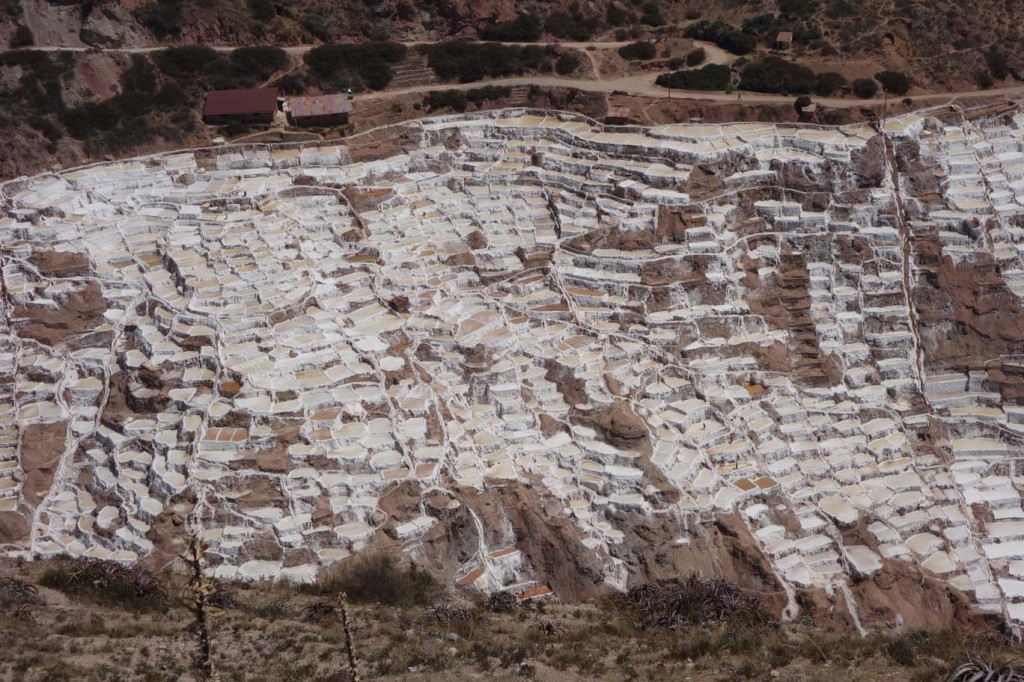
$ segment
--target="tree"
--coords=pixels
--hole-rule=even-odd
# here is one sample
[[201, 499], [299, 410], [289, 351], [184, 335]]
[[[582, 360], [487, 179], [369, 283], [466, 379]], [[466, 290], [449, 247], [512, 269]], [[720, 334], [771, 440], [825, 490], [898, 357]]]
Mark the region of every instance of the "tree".
[[903, 73], [892, 71], [883, 71], [875, 74], [875, 79], [881, 84], [882, 88], [886, 93], [901, 96], [906, 94], [909, 90], [911, 85], [909, 80]]
[[10, 41], [10, 47], [13, 48], [27, 47], [35, 44], [34, 36], [29, 27], [20, 24], [16, 29]]
[[836, 72], [824, 72], [817, 74], [815, 79], [814, 92], [818, 97], [828, 97], [834, 94], [834, 93], [847, 87], [849, 83], [846, 78]]
[[653, 43], [646, 41], [638, 41], [619, 48], [618, 52], [624, 59], [631, 60], [648, 60], [653, 59], [656, 55], [656, 49]]
[[685, 60], [688, 66], [693, 67], [700, 65], [706, 60], [706, 53], [704, 48], [697, 48], [687, 53]]
[[805, 95], [802, 95], [795, 100], [794, 105], [795, 110], [798, 115], [802, 114], [804, 108], [809, 107], [812, 103], [811, 98]]
[[879, 88], [878, 83], [872, 79], [855, 79], [852, 84], [853, 93], [858, 97], [862, 99], [871, 99], [877, 95]]
[[581, 60], [577, 54], [569, 52], [565, 52], [557, 61], [555, 65], [556, 72], [561, 75], [568, 75], [574, 72], [579, 66]]
[[272, 0], [249, 0], [248, 4], [254, 19], [261, 23], [266, 23], [272, 20], [276, 17], [276, 9]]
[[815, 81], [815, 74], [808, 68], [785, 60], [776, 56], [769, 56], [747, 65], [741, 73], [740, 88], [757, 92], [793, 94], [806, 94], [812, 91]]
[[992, 77], [996, 80], [1004, 80], [1010, 73], [1006, 54], [994, 45], [985, 54], [986, 63]]
[[725, 90], [729, 87], [731, 79], [731, 70], [725, 65], [709, 64], [699, 69], [680, 71], [659, 75], [655, 81], [658, 86], [674, 89], [698, 90], [707, 91], [720, 91]]

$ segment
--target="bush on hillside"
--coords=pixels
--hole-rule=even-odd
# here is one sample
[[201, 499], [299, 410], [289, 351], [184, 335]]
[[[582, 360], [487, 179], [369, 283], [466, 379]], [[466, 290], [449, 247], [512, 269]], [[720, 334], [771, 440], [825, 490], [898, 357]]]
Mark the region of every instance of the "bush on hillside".
[[434, 111], [450, 107], [454, 110], [461, 113], [467, 109], [468, 103], [468, 97], [463, 91], [455, 89], [449, 89], [440, 91], [432, 91], [428, 93], [424, 97], [423, 103], [429, 111]]
[[289, 64], [288, 56], [281, 48], [265, 46], [255, 46], [236, 48], [230, 55], [230, 59], [235, 68], [244, 73], [250, 74], [255, 79], [262, 82]]
[[721, 91], [729, 88], [731, 77], [731, 71], [728, 66], [711, 64], [705, 66], [700, 69], [680, 71], [659, 75], [656, 80], [656, 84], [662, 87], [674, 89], [679, 89], [709, 91]]
[[134, 12], [135, 17], [158, 38], [166, 38], [176, 36], [180, 33], [183, 21], [182, 12], [185, 0], [158, 0], [137, 8]]
[[553, 47], [535, 45], [523, 46], [461, 41], [448, 41], [423, 47], [428, 57], [428, 64], [440, 80], [455, 80], [465, 83], [484, 79], [520, 75], [528, 71], [550, 72], [553, 66], [555, 51]]
[[275, 6], [273, 0], [248, 0], [248, 6], [253, 17], [257, 22], [264, 23], [272, 21], [277, 15]]
[[633, 19], [633, 13], [618, 2], [613, 1], [608, 5], [606, 13], [606, 22], [612, 26], [622, 26], [631, 23]]
[[518, 16], [515, 20], [496, 23], [486, 27], [481, 32], [481, 36], [484, 40], [510, 42], [532, 42], [538, 40], [542, 34], [542, 26], [540, 18], [531, 14], [524, 14]]
[[311, 590], [318, 594], [335, 596], [343, 592], [350, 601], [357, 603], [372, 603], [401, 606], [428, 605], [444, 591], [442, 585], [428, 573], [411, 562], [403, 568], [399, 563], [400, 559], [390, 554], [380, 552], [358, 554], [339, 565], [322, 578]]
[[992, 77], [997, 80], [1002, 80], [1006, 78], [1010, 75], [1010, 71], [1006, 53], [993, 45], [985, 54], [986, 64]]
[[856, 96], [862, 99], [870, 99], [877, 95], [879, 88], [878, 83], [872, 79], [855, 79], [851, 85], [851, 89]]
[[68, 594], [101, 603], [126, 607], [135, 610], [158, 608], [165, 609], [170, 605], [168, 595], [154, 575], [140, 566], [129, 567], [117, 562], [95, 559], [72, 559], [64, 557], [44, 573], [40, 582], [43, 586], [60, 590]]
[[652, 0], [644, 4], [642, 8], [641, 23], [654, 27], [663, 26], [666, 22], [659, 3]]
[[653, 43], [646, 41], [639, 41], [620, 47], [618, 50], [619, 55], [628, 60], [649, 60], [655, 58], [656, 54], [656, 48]]
[[208, 72], [211, 66], [222, 60], [217, 51], [207, 46], [195, 45], [186, 45], [177, 47], [170, 47], [155, 53], [154, 57], [156, 64], [160, 71], [171, 78], [180, 79], [192, 79]]
[[34, 45], [35, 41], [32, 31], [26, 26], [20, 24], [16, 29], [10, 41], [10, 48], [19, 48]]
[[740, 88], [756, 92], [790, 94], [805, 94], [812, 92], [815, 82], [815, 74], [808, 68], [785, 60], [776, 56], [769, 56], [746, 65], [741, 73]]
[[847, 87], [849, 84], [846, 78], [837, 72], [824, 72], [816, 75], [814, 85], [814, 93], [820, 97], [828, 97]]
[[780, 13], [787, 17], [806, 19], [811, 18], [818, 9], [818, 0], [778, 0], [778, 5]]
[[711, 42], [722, 48], [736, 55], [742, 55], [750, 53], [756, 48], [757, 42], [754, 36], [739, 31], [731, 25], [721, 21], [711, 22], [707, 20], [701, 20], [690, 26], [687, 31], [687, 35], [693, 39]]
[[500, 86], [488, 85], [483, 87], [469, 89], [466, 93], [466, 99], [480, 108], [485, 101], [495, 101], [511, 96], [512, 87], [506, 86]]
[[402, 61], [407, 55], [407, 47], [399, 43], [382, 41], [357, 44], [334, 44], [318, 46], [307, 52], [304, 58], [311, 76], [322, 83], [334, 88], [347, 87], [357, 88], [361, 85], [371, 89], [378, 90], [385, 88], [393, 78], [393, 71], [391, 65]]
[[886, 93], [901, 96], [906, 94], [909, 90], [911, 85], [909, 80], [903, 73], [891, 71], [883, 71], [875, 74], [875, 79], [880, 83], [882, 88]]
[[588, 17], [583, 15], [578, 4], [574, 4], [569, 11], [558, 10], [551, 13], [545, 22], [544, 26], [547, 32], [556, 37], [562, 39], [581, 42], [589, 40], [601, 25], [601, 21], [596, 17]]
[[560, 75], [569, 75], [573, 73], [579, 68], [581, 61], [579, 55], [573, 52], [566, 52], [559, 57], [555, 64], [555, 71]]
[[685, 58], [685, 62], [688, 66], [693, 67], [700, 65], [706, 60], [706, 51], [702, 48], [697, 48], [687, 53]]

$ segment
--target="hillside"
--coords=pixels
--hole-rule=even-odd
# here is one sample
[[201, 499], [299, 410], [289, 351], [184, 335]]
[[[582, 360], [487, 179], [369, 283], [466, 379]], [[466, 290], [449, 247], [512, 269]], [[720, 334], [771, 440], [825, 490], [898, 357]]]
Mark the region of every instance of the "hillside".
[[[662, 625], [638, 626], [647, 618], [660, 618], [659, 606], [610, 594], [584, 603], [488, 601], [412, 587], [403, 571], [391, 571], [371, 584], [347, 579], [348, 589], [370, 588], [346, 603], [345, 614], [359, 679], [388, 680], [537, 680], [541, 682], [655, 680], [718, 682], [749, 680], [815, 682], [825, 669], [835, 682], [932, 682], [974, 655], [998, 662], [1010, 659], [1015, 649], [996, 631], [918, 630], [881, 634], [863, 640], [829, 626], [758, 624], [757, 605], [745, 604], [727, 615], [696, 607], [674, 630]], [[140, 597], [135, 587], [118, 577], [99, 586], [70, 587], [63, 578], [77, 566], [52, 560], [24, 566], [6, 560], [0, 564], [0, 628], [6, 645], [0, 653], [0, 662], [11, 680], [59, 680], [86, 682], [202, 679], [195, 615], [187, 609], [191, 593], [182, 574], [136, 572], [147, 580], [148, 590]], [[223, 681], [277, 682], [281, 680], [343, 682], [351, 680], [341, 605], [329, 582], [301, 591], [278, 586], [213, 582], [208, 619], [212, 665]], [[728, 584], [699, 586], [730, 593]]]
[[[751, 3], [624, 3], [619, 0], [587, 4], [441, 2], [420, 7], [406, 1], [336, 3], [202, 0], [166, 0], [143, 2], [5, 0], [0, 16], [0, 43], [30, 51], [34, 46], [77, 51], [0, 54], [0, 120], [10, 132], [0, 144], [0, 177], [11, 177], [48, 168], [210, 142], [224, 132], [203, 127], [198, 116], [207, 89], [276, 84], [290, 94], [328, 92], [344, 87], [398, 90], [392, 108], [401, 108], [402, 87], [434, 82], [479, 81], [532, 73], [560, 75], [584, 90], [598, 88], [608, 78], [651, 74], [643, 95], [662, 98], [666, 91], [653, 88], [656, 73], [679, 68], [696, 44], [683, 35], [703, 37], [707, 60], [726, 75], [704, 83], [687, 75], [675, 87], [720, 90], [735, 88], [765, 92], [854, 96], [851, 85], [887, 71], [906, 81], [898, 93], [968, 92], [1013, 83], [1020, 74], [1020, 32], [1010, 20], [1015, 6], [986, 1], [967, 10], [959, 3], [849, 3], [844, 0], [761, 0]], [[442, 41], [454, 38], [517, 41], [621, 41], [580, 50], [546, 47], [554, 53], [512, 70], [485, 67], [518, 61], [514, 55], [477, 52], [446, 70], [431, 67], [442, 58], [410, 49], [408, 57], [390, 64], [375, 64], [372, 81], [352, 68], [323, 73], [306, 65], [306, 48], [290, 50], [267, 61], [235, 64], [216, 55], [193, 56], [193, 63], [169, 66], [150, 51], [165, 46], [314, 46], [325, 42]], [[793, 32], [793, 46], [782, 56], [799, 64], [805, 71], [789, 75], [774, 65], [755, 80], [752, 69], [771, 50], [780, 31]], [[651, 53], [624, 59], [615, 47], [632, 39], [651, 43]], [[409, 117], [374, 115], [374, 125]], [[489, 108], [508, 103], [494, 98], [474, 105]], [[121, 107], [148, 88], [136, 107]], [[69, 120], [97, 119], [87, 129]], [[765, 120], [779, 120], [779, 113], [764, 112]]]

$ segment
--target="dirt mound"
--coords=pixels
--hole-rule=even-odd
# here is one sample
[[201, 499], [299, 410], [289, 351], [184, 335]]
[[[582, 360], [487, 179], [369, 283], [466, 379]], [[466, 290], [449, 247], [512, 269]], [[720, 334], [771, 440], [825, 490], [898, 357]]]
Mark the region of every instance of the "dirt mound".
[[594, 418], [594, 423], [600, 430], [607, 441], [613, 444], [635, 444], [648, 438], [648, 426], [643, 419], [633, 411], [632, 407], [625, 401], [619, 400], [603, 410]]

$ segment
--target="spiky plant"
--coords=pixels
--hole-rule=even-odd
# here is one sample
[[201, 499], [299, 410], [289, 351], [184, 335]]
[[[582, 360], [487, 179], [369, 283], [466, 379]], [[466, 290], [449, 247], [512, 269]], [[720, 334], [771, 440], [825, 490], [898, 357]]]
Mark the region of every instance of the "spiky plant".
[[338, 611], [345, 639], [346, 651], [352, 682], [359, 682], [358, 671], [353, 641], [349, 624], [347, 604], [347, 599], [344, 592], [339, 592], [338, 597]]
[[968, 661], [955, 668], [946, 678], [947, 682], [1024, 682], [1024, 668], [1020, 668], [1020, 662], [1015, 660], [1001, 663], [992, 661], [986, 661], [969, 656]]
[[211, 598], [217, 591], [212, 581], [205, 576], [202, 569], [202, 557], [205, 547], [197, 532], [191, 538], [187, 554], [181, 557], [189, 568], [190, 579], [182, 599], [185, 605], [192, 613], [194, 618], [192, 628], [196, 635], [197, 653], [196, 664], [205, 680], [212, 682], [219, 682], [220, 678], [215, 668], [212, 658], [210, 627], [211, 618], [216, 609], [211, 603]]

